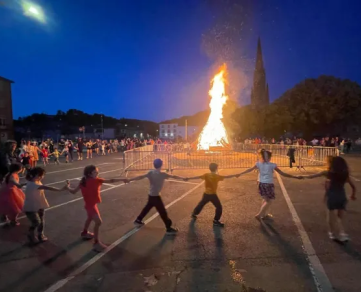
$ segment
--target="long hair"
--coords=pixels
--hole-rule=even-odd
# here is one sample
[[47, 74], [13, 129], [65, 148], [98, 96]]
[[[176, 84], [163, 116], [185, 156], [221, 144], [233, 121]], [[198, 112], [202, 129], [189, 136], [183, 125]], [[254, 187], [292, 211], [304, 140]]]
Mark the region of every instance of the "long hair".
[[328, 157], [328, 178], [332, 181], [336, 181], [340, 183], [346, 183], [346, 182], [349, 177], [349, 169], [346, 161], [342, 157], [338, 156], [334, 157]]
[[9, 165], [9, 172], [6, 174], [5, 179], [6, 184], [8, 184], [10, 179], [10, 176], [14, 173], [19, 172], [22, 168], [22, 166], [20, 164], [16, 163]]
[[268, 162], [270, 161], [272, 156], [272, 152], [268, 151], [264, 149], [261, 149], [259, 152], [259, 153], [261, 156], [264, 162]]
[[44, 168], [40, 167], [35, 167], [31, 169], [27, 172], [26, 179], [26, 180], [30, 181], [36, 177], [37, 176], [44, 176], [46, 172]]
[[92, 165], [89, 165], [85, 167], [83, 172], [83, 176], [80, 182], [80, 184], [84, 187], [86, 187], [86, 180], [91, 176], [92, 172], [96, 170], [96, 166]]

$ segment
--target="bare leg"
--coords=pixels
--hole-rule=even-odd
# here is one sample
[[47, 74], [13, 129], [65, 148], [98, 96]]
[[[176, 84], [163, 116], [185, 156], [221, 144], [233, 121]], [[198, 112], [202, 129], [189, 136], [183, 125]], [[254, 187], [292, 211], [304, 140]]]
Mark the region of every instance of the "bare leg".
[[328, 210], [327, 217], [329, 233], [334, 234], [335, 230], [335, 215], [336, 215], [334, 210]]
[[344, 213], [344, 211], [342, 210], [337, 210], [337, 215], [336, 219], [337, 217], [336, 223], [337, 221], [338, 229], [340, 234], [345, 234], [344, 226], [343, 225], [342, 221]]
[[272, 200], [267, 199], [263, 199], [263, 201], [259, 212], [255, 217], [258, 219], [262, 218], [266, 213], [270, 206], [272, 202]]

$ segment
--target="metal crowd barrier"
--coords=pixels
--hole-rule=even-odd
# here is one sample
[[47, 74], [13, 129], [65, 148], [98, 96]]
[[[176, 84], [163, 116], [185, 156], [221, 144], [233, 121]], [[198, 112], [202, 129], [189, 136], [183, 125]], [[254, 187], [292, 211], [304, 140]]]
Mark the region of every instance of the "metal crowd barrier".
[[124, 152], [124, 156], [125, 170], [137, 170], [141, 171], [148, 170], [153, 168], [153, 159], [158, 158], [163, 160], [164, 169], [171, 171], [185, 169], [206, 169], [211, 162], [217, 163], [221, 169], [240, 168], [248, 168], [253, 167], [259, 158], [258, 152], [263, 148], [272, 152], [272, 162], [276, 163], [279, 167], [289, 167], [304, 168], [310, 166], [325, 166], [328, 156], [338, 156], [339, 152], [338, 148], [311, 146], [281, 145], [277, 144], [239, 144], [232, 145], [232, 150], [217, 149], [212, 151], [200, 151], [194, 150], [183, 144], [155, 145], [150, 145], [134, 149]]

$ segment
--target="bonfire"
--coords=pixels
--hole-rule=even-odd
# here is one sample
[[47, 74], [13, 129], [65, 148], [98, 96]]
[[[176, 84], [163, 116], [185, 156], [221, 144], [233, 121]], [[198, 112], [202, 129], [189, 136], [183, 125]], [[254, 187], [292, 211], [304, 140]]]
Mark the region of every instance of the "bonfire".
[[229, 143], [226, 130], [224, 125], [222, 121], [223, 115], [223, 108], [228, 98], [225, 92], [225, 82], [224, 77], [226, 70], [225, 64], [220, 70], [220, 72], [215, 75], [211, 82], [211, 88], [209, 94], [211, 98], [209, 106], [211, 110], [210, 115], [207, 122], [199, 136], [198, 141], [197, 150], [211, 150], [212, 148], [227, 147]]

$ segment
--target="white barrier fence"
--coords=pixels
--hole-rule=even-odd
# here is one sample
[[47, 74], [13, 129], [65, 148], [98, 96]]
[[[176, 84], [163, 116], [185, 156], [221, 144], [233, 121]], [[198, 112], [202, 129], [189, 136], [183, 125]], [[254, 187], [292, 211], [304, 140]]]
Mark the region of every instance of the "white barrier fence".
[[160, 158], [163, 160], [165, 168], [170, 170], [177, 169], [200, 169], [207, 168], [210, 161], [215, 162], [223, 169], [230, 168], [246, 168], [251, 167], [256, 163], [259, 158], [257, 152], [263, 148], [272, 152], [272, 161], [276, 163], [279, 167], [294, 167], [303, 168], [307, 166], [325, 166], [328, 156], [338, 156], [340, 151], [336, 148], [328, 147], [269, 144], [234, 144], [230, 149], [222, 149], [210, 151], [198, 151], [189, 147], [189, 145], [180, 144], [156, 145], [150, 145], [130, 150], [124, 152], [124, 156], [125, 170], [144, 170], [151, 169], [153, 159]]

